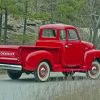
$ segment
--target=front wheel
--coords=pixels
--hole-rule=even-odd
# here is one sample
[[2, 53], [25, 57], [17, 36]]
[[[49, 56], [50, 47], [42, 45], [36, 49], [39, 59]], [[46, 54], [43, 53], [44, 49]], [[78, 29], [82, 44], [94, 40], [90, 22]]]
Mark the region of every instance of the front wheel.
[[37, 69], [34, 74], [36, 80], [39, 81], [43, 82], [48, 80], [50, 73], [50, 65], [45, 61], [44, 61], [39, 64]]
[[97, 79], [100, 75], [100, 65], [97, 61], [93, 61], [92, 65], [92, 69], [87, 72], [87, 76], [92, 79]]
[[15, 80], [20, 78], [22, 74], [22, 72], [20, 71], [8, 70], [7, 71], [8, 75], [11, 79]]

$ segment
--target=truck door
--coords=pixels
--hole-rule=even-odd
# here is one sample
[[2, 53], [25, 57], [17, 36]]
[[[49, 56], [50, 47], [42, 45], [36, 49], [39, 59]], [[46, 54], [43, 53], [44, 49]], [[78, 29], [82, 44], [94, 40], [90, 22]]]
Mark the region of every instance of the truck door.
[[77, 67], [82, 65], [84, 57], [85, 49], [84, 51], [84, 46], [81, 42], [78, 35], [77, 31], [74, 29], [68, 29], [67, 32], [67, 38], [65, 46], [65, 62], [67, 67], [76, 67], [77, 65]]

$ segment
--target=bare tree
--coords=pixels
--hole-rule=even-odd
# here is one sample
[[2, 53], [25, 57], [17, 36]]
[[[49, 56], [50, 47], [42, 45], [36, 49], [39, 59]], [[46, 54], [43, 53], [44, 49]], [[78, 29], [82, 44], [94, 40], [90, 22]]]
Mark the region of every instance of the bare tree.
[[85, 7], [84, 6], [84, 11], [81, 17], [82, 21], [86, 24], [84, 25], [90, 29], [90, 41], [91, 41], [98, 47], [97, 43], [99, 39], [99, 35], [98, 31], [100, 24], [100, 15], [99, 10], [100, 12], [100, 6], [99, 8], [100, 1], [98, 0], [86, 0]]
[[5, 22], [4, 35], [4, 39], [3, 43], [6, 44], [7, 42], [7, 29], [8, 17], [8, 11], [6, 7], [5, 10]]
[[24, 25], [23, 38], [23, 43], [22, 44], [26, 43], [25, 42], [24, 35], [25, 37], [26, 32], [27, 28], [26, 30], [27, 26], [27, 19], [28, 7], [28, 1], [26, 1], [25, 4], [25, 14], [24, 21]]
[[2, 18], [3, 14], [2, 7], [2, 0], [1, 0], [0, 5], [0, 41], [1, 43], [1, 39], [2, 29]]
[[2, 12], [0, 15], [0, 40], [1, 42], [1, 38], [2, 30]]

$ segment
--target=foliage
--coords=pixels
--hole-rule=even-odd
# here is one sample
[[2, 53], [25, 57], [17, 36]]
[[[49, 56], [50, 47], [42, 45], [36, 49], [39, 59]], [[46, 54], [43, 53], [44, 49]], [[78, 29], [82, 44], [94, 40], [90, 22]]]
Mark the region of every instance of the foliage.
[[77, 16], [80, 12], [84, 4], [84, 1], [82, 0], [69, 0], [62, 2], [58, 5], [57, 6], [59, 15], [60, 14], [63, 21], [64, 22], [68, 23], [69, 20], [69, 23], [73, 20], [77, 18]]
[[[48, 19], [50, 24], [50, 20], [57, 22], [61, 22], [67, 24], [72, 24], [76, 25], [78, 23], [76, 22], [80, 20], [80, 11], [81, 13], [84, 6], [84, 0], [2, 0], [2, 4], [0, 1], [0, 6], [3, 10], [3, 15], [4, 13], [4, 9], [6, 8], [8, 12], [8, 16], [9, 15], [16, 19], [22, 19], [24, 24], [23, 28], [23, 33], [25, 35], [24, 33], [26, 33], [27, 26], [25, 24], [27, 24], [27, 19], [30, 20], [30, 19], [34, 21], [35, 19], [37, 20], [48, 21]], [[26, 2], [27, 4], [27, 12], [25, 11], [26, 7]]]
[[34, 14], [34, 18], [38, 20], [48, 20], [50, 18], [49, 14], [42, 12], [44, 13], [41, 12], [39, 13]]
[[[37, 19], [49, 19], [51, 18], [49, 17], [53, 17], [56, 21], [55, 17], [56, 18], [58, 17], [58, 20], [61, 15], [62, 18], [60, 19], [64, 19], [63, 23], [64, 22], [66, 21], [64, 20], [71, 20], [79, 13], [82, 8], [83, 4], [83, 0], [62, 0], [64, 1], [60, 0], [40, 0], [42, 1], [38, 0], [2, 0], [2, 5], [1, 3], [2, 8], [5, 8], [5, 6], [8, 10], [9, 14], [11, 14], [14, 16], [12, 17], [18, 18], [22, 17], [23, 18], [27, 16], [27, 18], [32, 18], [33, 16], [37, 17]], [[29, 3], [28, 4], [28, 12], [26, 16], [25, 14], [25, 9], [24, 11], [25, 7], [24, 9], [25, 5], [25, 2]], [[51, 16], [51, 12], [53, 15]], [[57, 13], [58, 16], [56, 16]]]

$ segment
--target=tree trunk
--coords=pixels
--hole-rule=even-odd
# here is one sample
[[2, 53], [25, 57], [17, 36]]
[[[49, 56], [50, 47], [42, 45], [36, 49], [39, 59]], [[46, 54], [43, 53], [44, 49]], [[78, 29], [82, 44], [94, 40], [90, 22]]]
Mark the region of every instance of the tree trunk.
[[53, 23], [53, 1], [51, 0], [51, 23]]
[[97, 43], [96, 46], [97, 44], [97, 49], [100, 49], [100, 43], [99, 45], [100, 41], [100, 35], [97, 39]]
[[1, 12], [0, 19], [0, 42], [1, 44], [1, 40], [2, 28], [2, 14]]
[[89, 28], [90, 34], [89, 41], [92, 42], [93, 38], [92, 28]]
[[36, 16], [37, 18], [38, 8], [38, 1], [36, 0]]
[[8, 16], [8, 11], [6, 7], [5, 10], [5, 23], [4, 28], [5, 26], [4, 31], [4, 44], [7, 44], [7, 28]]
[[25, 15], [24, 22], [24, 26], [23, 37], [23, 41], [22, 43], [24, 46], [25, 42], [25, 37], [27, 25], [27, 14], [28, 10], [27, 12], [28, 8], [28, 2], [26, 0], [25, 7]]
[[93, 41], [92, 41], [95, 46], [96, 46], [98, 34], [98, 29], [93, 29], [93, 35], [94, 33], [93, 37]]

